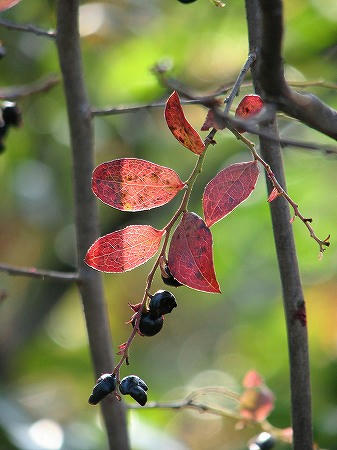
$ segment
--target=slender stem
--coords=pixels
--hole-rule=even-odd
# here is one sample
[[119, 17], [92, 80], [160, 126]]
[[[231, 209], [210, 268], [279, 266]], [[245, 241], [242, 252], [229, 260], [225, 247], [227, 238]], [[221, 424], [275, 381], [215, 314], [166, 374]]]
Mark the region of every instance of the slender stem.
[[304, 217], [301, 213], [298, 206], [292, 199], [289, 195], [282, 187], [280, 183], [279, 183], [269, 165], [264, 160], [256, 151], [255, 144], [234, 129], [231, 129], [232, 133], [236, 136], [238, 140], [242, 141], [251, 151], [255, 160], [259, 161], [265, 169], [267, 175], [272, 183], [274, 188], [277, 192], [276, 197], [280, 196], [284, 197], [291, 206], [294, 212], [294, 216], [291, 220], [292, 224], [294, 217], [298, 217], [304, 224], [307, 228], [311, 237], [318, 243], [320, 251], [320, 258], [323, 254], [323, 253], [330, 244], [329, 240], [330, 238], [330, 234], [326, 239], [322, 240], [318, 238], [313, 229], [314, 228], [310, 225], [313, 219]]
[[19, 24], [16, 24], [4, 19], [0, 19], [0, 26], [1, 26], [10, 30], [21, 31], [36, 34], [34, 35], [45, 37], [52, 39], [56, 39], [56, 33], [52, 30], [45, 30], [38, 27], [34, 25], [28, 24], [23, 25]]
[[164, 241], [161, 249], [151, 270], [148, 274], [143, 297], [141, 306], [135, 317], [135, 323], [132, 331], [127, 341], [123, 345], [121, 352], [121, 359], [115, 367], [113, 372], [116, 376], [117, 381], [119, 381], [119, 375], [120, 369], [125, 360], [128, 364], [128, 352], [134, 338], [138, 330], [142, 311], [145, 307], [146, 303], [155, 273], [160, 263], [161, 258], [165, 256], [171, 230], [183, 212], [186, 211], [194, 184], [198, 176], [201, 172], [207, 149], [209, 145], [214, 143], [213, 138], [216, 133], [216, 129], [213, 129], [206, 138], [204, 142], [205, 146], [204, 152], [199, 156], [194, 168], [185, 184], [187, 187], [179, 207], [171, 219], [163, 229], [165, 233]]
[[[273, 226], [273, 231], [280, 273], [283, 295], [283, 300], [287, 331], [290, 368], [291, 406], [293, 433], [293, 444], [295, 450], [309, 450], [313, 448], [311, 411], [311, 395], [308, 338], [307, 332], [305, 304], [299, 271], [298, 263], [292, 228], [290, 222], [290, 213], [288, 203], [285, 198], [281, 198], [276, 202], [271, 202], [270, 207]], [[280, 147], [277, 142], [278, 134], [274, 117], [274, 121], [264, 127], [269, 134], [274, 134], [275, 138], [273, 141], [260, 137], [260, 145], [262, 157], [270, 167], [283, 188], [286, 189], [286, 184]], [[262, 23], [260, 5], [259, 0], [246, 0], [246, 8], [250, 49], [257, 52], [257, 60], [259, 61], [262, 42], [262, 35], [261, 31]], [[256, 92], [264, 98], [264, 93], [261, 86], [260, 71], [253, 65], [252, 74]], [[273, 184], [267, 175], [267, 186], [269, 194], [273, 189]], [[279, 2], [270, 2], [270, 6], [278, 4]], [[268, 67], [264, 67], [264, 73], [268, 72]], [[277, 37], [282, 40], [282, 32]], [[280, 41], [274, 45], [280, 47]], [[263, 58], [259, 63], [263, 65]], [[278, 9], [277, 14], [281, 14]]]
[[79, 281], [79, 277], [78, 273], [70, 273], [57, 271], [45, 270], [36, 269], [35, 267], [18, 267], [11, 265], [4, 264], [0, 264], [0, 272], [5, 272], [11, 275], [25, 276], [35, 278], [40, 278], [44, 280], [47, 279], [51, 279], [57, 281], [66, 282], [70, 282]]
[[[78, 269], [81, 281], [79, 286], [85, 317], [90, 347], [96, 378], [102, 374], [110, 371], [114, 364], [111, 342], [110, 328], [104, 298], [101, 274], [88, 267], [83, 261], [88, 248], [98, 238], [98, 214], [96, 201], [91, 191], [91, 177], [94, 165], [93, 133], [90, 108], [84, 82], [78, 25], [79, 9], [79, 0], [57, 0], [57, 36], [56, 40], [64, 86], [70, 131], [73, 166], [73, 171], [75, 206], [75, 220], [78, 260]], [[110, 450], [128, 450], [129, 446], [124, 409], [122, 404], [111, 399], [100, 402], [107, 431]]]
[[0, 99], [13, 100], [25, 97], [34, 94], [48, 91], [60, 82], [59, 76], [52, 75], [47, 77], [29, 84], [25, 85], [18, 86], [0, 87]]
[[228, 115], [231, 106], [235, 98], [238, 94], [241, 86], [248, 71], [255, 60], [256, 58], [255, 52], [251, 52], [248, 56], [248, 57], [237, 78], [234, 84], [230, 94], [225, 100], [226, 106], [224, 112], [224, 114]]

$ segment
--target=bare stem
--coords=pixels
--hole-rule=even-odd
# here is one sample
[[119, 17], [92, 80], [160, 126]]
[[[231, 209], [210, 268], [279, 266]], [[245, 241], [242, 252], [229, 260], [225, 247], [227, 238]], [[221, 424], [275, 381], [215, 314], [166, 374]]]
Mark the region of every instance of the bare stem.
[[22, 267], [22, 268], [11, 265], [4, 264], [0, 264], [0, 272], [5, 272], [11, 275], [25, 276], [34, 278], [49, 279], [62, 282], [70, 282], [79, 281], [79, 277], [78, 273], [70, 273], [57, 271], [45, 270], [40, 270], [33, 267]]
[[47, 77], [29, 84], [25, 85], [18, 86], [0, 87], [0, 99], [13, 100], [29, 96], [33, 94], [44, 92], [48, 91], [60, 82], [59, 76], [52, 75]]
[[10, 30], [21, 31], [30, 33], [34, 34], [38, 36], [46, 37], [51, 39], [55, 39], [56, 37], [56, 33], [52, 30], [45, 30], [38, 27], [34, 25], [28, 24], [23, 25], [19, 24], [16, 24], [4, 19], [0, 19], [0, 26], [1, 26]]
[[[274, 188], [277, 192], [276, 196], [280, 196], [284, 197], [293, 209], [294, 213], [294, 217], [297, 217], [302, 221], [307, 228], [311, 237], [318, 243], [320, 251], [320, 257], [326, 249], [330, 244], [329, 240], [330, 234], [326, 239], [322, 240], [318, 238], [313, 229], [311, 225], [312, 219], [304, 217], [299, 210], [298, 206], [284, 189], [278, 181], [275, 176], [269, 165], [264, 160], [256, 151], [255, 144], [234, 129], [231, 129], [232, 133], [249, 148], [253, 155], [254, 159], [260, 162], [263, 166]], [[290, 222], [294, 222], [292, 218]]]
[[[100, 273], [89, 268], [84, 262], [85, 255], [90, 245], [98, 238], [98, 218], [97, 203], [90, 189], [92, 172], [94, 165], [93, 132], [92, 128], [90, 108], [84, 81], [78, 24], [79, 10], [79, 0], [57, 0], [57, 36], [56, 40], [64, 86], [70, 131], [73, 168], [73, 175], [75, 206], [75, 224], [77, 244], [78, 264], [78, 270], [81, 281], [79, 286], [85, 317], [90, 349], [96, 379], [103, 373], [110, 372], [114, 364], [109, 323], [103, 292], [102, 278]], [[109, 449], [129, 450], [127, 431], [124, 409], [122, 404], [106, 398], [101, 405], [109, 442]]]

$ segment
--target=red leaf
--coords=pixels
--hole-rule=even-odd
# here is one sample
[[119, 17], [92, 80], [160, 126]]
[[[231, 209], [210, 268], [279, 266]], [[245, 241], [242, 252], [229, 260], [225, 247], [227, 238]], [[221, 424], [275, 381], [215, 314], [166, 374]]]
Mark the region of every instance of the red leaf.
[[204, 152], [205, 146], [200, 136], [197, 132], [189, 123], [186, 119], [180, 102], [178, 94], [174, 91], [167, 101], [165, 109], [165, 118], [168, 126], [172, 133], [178, 141], [180, 141], [182, 145], [189, 149], [193, 152], [199, 155]]
[[168, 265], [173, 277], [183, 284], [194, 289], [207, 292], [219, 293], [220, 291], [214, 270], [212, 250], [212, 236], [209, 229], [201, 218], [194, 213], [186, 212], [183, 216], [181, 222], [176, 229], [172, 237], [168, 258]]
[[123, 272], [130, 270], [144, 263], [152, 257], [158, 250], [164, 230], [158, 230], [148, 225], [132, 225], [122, 229], [111, 233], [97, 239], [89, 249], [85, 258], [85, 262], [91, 267], [99, 271], [112, 273]]
[[258, 166], [255, 160], [250, 162], [246, 162], [234, 164], [220, 171], [207, 185], [204, 191], [203, 198], [203, 207], [206, 225], [209, 227], [227, 215], [241, 203], [248, 198], [255, 187], [258, 178], [259, 172]]
[[95, 168], [92, 178], [92, 189], [95, 195], [105, 203], [115, 208], [126, 211], [138, 211], [145, 210], [160, 206], [172, 200], [177, 193], [184, 187], [184, 184], [174, 170], [141, 159], [133, 158], [122, 158], [107, 162], [102, 164]]
[[268, 198], [268, 202], [271, 202], [277, 198], [280, 194], [278, 190], [274, 187], [270, 194]]
[[201, 131], [207, 131], [211, 128], [215, 128], [217, 130], [222, 130], [226, 127], [216, 121], [216, 119], [212, 110], [209, 110], [206, 117], [205, 121], [201, 128]]
[[244, 419], [253, 420], [260, 422], [266, 418], [274, 407], [274, 395], [264, 383], [263, 379], [259, 373], [254, 370], [250, 370], [245, 376], [243, 382], [243, 386], [246, 388], [240, 398], [240, 414]]
[[263, 380], [260, 374], [254, 370], [251, 370], [247, 372], [242, 383], [245, 388], [249, 388], [258, 387], [262, 384], [263, 384]]
[[14, 6], [20, 2], [22, 0], [0, 0], [0, 12], [8, 9]]
[[[264, 103], [259, 95], [246, 95], [241, 101], [237, 107], [236, 111], [235, 116], [242, 119], [248, 119], [257, 114], [263, 109]], [[237, 128], [237, 131], [241, 133], [245, 132], [246, 130], [242, 128]]]

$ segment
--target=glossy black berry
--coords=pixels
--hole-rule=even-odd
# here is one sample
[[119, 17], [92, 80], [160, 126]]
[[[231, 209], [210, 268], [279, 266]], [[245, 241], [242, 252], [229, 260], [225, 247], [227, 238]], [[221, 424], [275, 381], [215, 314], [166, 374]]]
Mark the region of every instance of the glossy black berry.
[[135, 375], [130, 375], [128, 376], [123, 378], [120, 383], [119, 388], [121, 393], [124, 395], [128, 394], [129, 392], [130, 387], [135, 386], [140, 386], [143, 390], [147, 391], [148, 389], [147, 385], [146, 384], [142, 379]]
[[170, 286], [177, 287], [182, 286], [182, 285], [179, 281], [174, 278], [169, 269], [167, 265], [162, 269], [162, 273], [161, 275], [162, 279], [165, 284]]
[[88, 402], [93, 405], [95, 405], [102, 400], [102, 399], [115, 390], [116, 386], [116, 379], [115, 375], [111, 374], [102, 374], [97, 381], [96, 385], [94, 386], [93, 391], [89, 398]]
[[147, 400], [147, 396], [146, 392], [148, 388], [145, 382], [137, 376], [131, 375], [122, 379], [120, 383], [119, 388], [121, 394], [125, 395], [129, 395], [135, 400], [142, 406], [146, 405]]
[[155, 317], [158, 317], [170, 313], [177, 305], [176, 300], [174, 296], [171, 292], [163, 290], [159, 290], [152, 296], [149, 305], [150, 314]]
[[2, 117], [5, 124], [8, 125], [14, 126], [16, 127], [20, 125], [22, 119], [20, 110], [19, 109], [15, 103], [9, 102], [5, 102], [2, 107]]
[[255, 443], [258, 447], [261, 450], [269, 450], [273, 448], [275, 444], [275, 440], [273, 437], [273, 436], [266, 432], [261, 432], [257, 437], [255, 441]]
[[138, 386], [134, 386], [130, 388], [129, 395], [142, 406], [143, 406], [146, 404], [147, 400], [147, 396], [146, 392], [140, 387]]
[[[154, 317], [150, 312], [142, 312], [139, 324], [139, 332], [145, 336], [153, 336], [160, 332], [162, 328], [163, 324], [163, 318], [162, 316], [156, 317], [158, 316]], [[132, 321], [132, 326], [134, 327], [136, 322], [136, 318], [135, 317]]]
[[197, 0], [177, 0], [182, 3], [187, 3], [185, 4], [190, 3], [191, 3]]

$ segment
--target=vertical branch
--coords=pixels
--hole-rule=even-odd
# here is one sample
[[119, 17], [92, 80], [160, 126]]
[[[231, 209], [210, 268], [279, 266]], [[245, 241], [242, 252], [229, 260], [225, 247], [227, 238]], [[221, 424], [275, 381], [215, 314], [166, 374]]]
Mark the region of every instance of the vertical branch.
[[[78, 27], [78, 16], [79, 0], [57, 0], [57, 35], [56, 39], [65, 93], [70, 131], [73, 162], [73, 174], [75, 205], [75, 221], [77, 240], [78, 264], [78, 271], [81, 282], [79, 288], [82, 299], [91, 353], [96, 377], [106, 372], [111, 372], [114, 365], [111, 344], [111, 336], [103, 294], [102, 281], [99, 273], [91, 269], [84, 264], [84, 257], [89, 246], [94, 242], [98, 235], [98, 217], [96, 201], [90, 190], [94, 156], [93, 147], [93, 135], [90, 108], [84, 83]], [[108, 434], [110, 449], [127, 450], [129, 447], [126, 429], [125, 415], [123, 405], [111, 398], [102, 402], [102, 410]]]
[[[288, 346], [290, 365], [291, 402], [294, 450], [309, 450], [313, 448], [311, 414], [311, 398], [310, 375], [308, 348], [308, 341], [305, 312], [305, 303], [301, 283], [292, 227], [290, 223], [290, 216], [289, 207], [285, 198], [279, 198], [270, 204], [272, 223], [283, 293], [283, 299], [288, 338]], [[286, 189], [286, 185], [281, 152], [278, 142], [260, 136], [260, 142], [262, 157], [270, 166], [283, 188]], [[259, 60], [262, 45], [261, 38], [261, 18], [259, 10], [259, 2], [255, 0], [246, 0], [246, 6], [249, 36], [250, 51], [255, 51]], [[256, 92], [264, 98], [263, 80], [259, 78], [259, 71], [253, 65], [252, 76]], [[278, 133], [274, 116], [273, 123], [262, 128], [277, 137]], [[270, 193], [273, 187], [271, 183], [267, 178], [268, 193]], [[281, 35], [277, 37], [281, 39]]]

